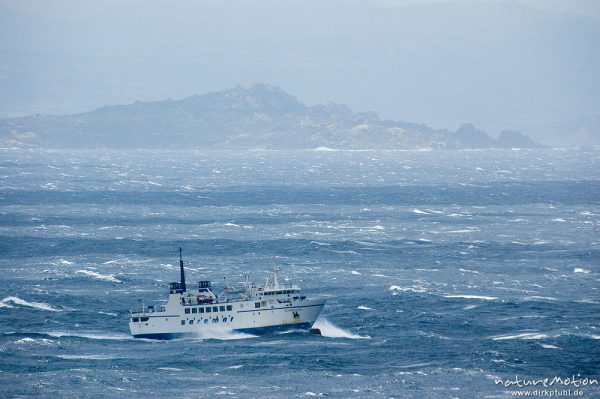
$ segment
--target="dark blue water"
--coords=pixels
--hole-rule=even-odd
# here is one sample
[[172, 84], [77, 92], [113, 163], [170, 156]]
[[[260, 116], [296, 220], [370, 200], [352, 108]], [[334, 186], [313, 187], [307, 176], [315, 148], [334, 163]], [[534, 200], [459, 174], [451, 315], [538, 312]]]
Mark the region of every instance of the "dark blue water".
[[[98, 152], [0, 150], [0, 397], [85, 397], [284, 398], [325, 397], [338, 398], [510, 398], [515, 388], [496, 384], [496, 380], [536, 380], [555, 377], [600, 378], [600, 150], [470, 151], [444, 152], [259, 151], [243, 152]], [[126, 313], [142, 304], [160, 304], [166, 299], [168, 282], [178, 279], [177, 248], [183, 246], [190, 281], [210, 279], [216, 284], [239, 282], [247, 274], [261, 281], [274, 256], [288, 278], [300, 284], [308, 295], [330, 297], [318, 323], [324, 336], [296, 333], [249, 338], [234, 334], [164, 342], [130, 339]], [[599, 386], [557, 385], [547, 389], [580, 389], [586, 397], [600, 397]]]

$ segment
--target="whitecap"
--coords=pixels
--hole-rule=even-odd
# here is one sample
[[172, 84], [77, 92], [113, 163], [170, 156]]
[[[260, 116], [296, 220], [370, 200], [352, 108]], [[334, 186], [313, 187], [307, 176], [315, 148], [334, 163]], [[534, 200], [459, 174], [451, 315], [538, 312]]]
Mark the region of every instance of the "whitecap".
[[43, 338], [39, 339], [35, 339], [27, 337], [15, 341], [16, 344], [35, 344], [50, 345], [54, 343], [52, 340]]
[[359, 306], [356, 308], [359, 310], [372, 310], [372, 308], [365, 306], [361, 306], [363, 305]]
[[110, 312], [106, 312], [100, 311], [97, 313], [101, 314], [115, 317], [119, 315], [116, 313]]
[[243, 365], [233, 365], [235, 366], [230, 366], [226, 368], [228, 369], [239, 369], [243, 367]]
[[499, 298], [490, 296], [469, 295], [444, 295], [444, 297], [449, 298], [454, 298], [473, 299], [478, 299], [490, 301], [496, 300]]
[[529, 297], [524, 297], [523, 300], [528, 301], [558, 301], [558, 299], [553, 297], [539, 296], [527, 296]]
[[40, 310], [52, 311], [56, 312], [60, 312], [62, 310], [53, 308], [50, 304], [34, 302], [29, 302], [17, 297], [11, 296], [3, 299], [0, 303], [0, 308], [13, 308], [15, 307], [9, 304], [10, 302], [14, 305], [18, 305], [32, 308]]
[[190, 337], [194, 339], [207, 340], [205, 339], [226, 340], [232, 340], [254, 338], [257, 336], [255, 335], [235, 331], [231, 329], [219, 327], [214, 327], [212, 328], [204, 329], [201, 331], [195, 331]]
[[533, 340], [549, 338], [547, 334], [545, 334], [537, 332], [530, 332], [528, 333], [524, 333], [508, 335], [505, 335], [490, 337], [493, 340], [510, 340], [514, 339]]
[[541, 347], [548, 349], [560, 349], [560, 348], [554, 345], [548, 344], [541, 344], [540, 343]]
[[467, 228], [469, 229], [465, 229], [453, 230], [445, 231], [445, 233], [450, 234], [459, 234], [477, 232], [481, 230], [478, 228]]
[[116, 278], [115, 278], [113, 274], [105, 275], [93, 271], [87, 270], [77, 270], [76, 273], [86, 275], [95, 279], [105, 281], [118, 283], [122, 283], [122, 281]]
[[464, 217], [467, 216], [467, 215], [459, 213], [454, 213], [447, 215], [450, 217], [456, 218], [460, 217]]
[[465, 269], [460, 268], [459, 271], [466, 273], [480, 274], [480, 272], [471, 270]]
[[26, 337], [18, 340], [14, 342], [18, 344], [29, 343], [33, 343], [37, 341], [35, 339]]
[[341, 254], [345, 254], [360, 255], [362, 255], [358, 253], [358, 252], [350, 250], [331, 250], [330, 252]]
[[590, 271], [586, 269], [580, 268], [574, 268], [574, 273], [579, 273], [586, 274], [590, 273]]
[[444, 214], [444, 212], [430, 209], [426, 209], [427, 212], [438, 214]]
[[361, 273], [357, 271], [351, 271], [351, 274], [355, 275], [359, 275], [360, 277]]
[[106, 334], [88, 333], [84, 332], [80, 333], [74, 332], [70, 332], [52, 331], [54, 332], [49, 332], [41, 333], [56, 338], [69, 337], [89, 339], [96, 340], [126, 340], [133, 339], [133, 337], [129, 335], [121, 334]]
[[321, 317], [314, 323], [313, 328], [317, 328], [321, 331], [321, 335], [325, 337], [334, 338], [362, 339], [370, 339], [370, 336], [364, 336], [358, 335], [337, 326], [332, 323], [324, 317]]
[[428, 292], [425, 288], [418, 286], [405, 287], [401, 287], [396, 285], [393, 285], [389, 287], [389, 291], [392, 291], [395, 296], [398, 292], [410, 292], [421, 293]]
[[64, 259], [59, 259], [58, 263], [62, 265], [70, 265], [74, 264], [74, 262], [68, 261]]
[[430, 214], [428, 213], [418, 209], [413, 209], [413, 213], [417, 214], [428, 215]]
[[578, 303], [595, 304], [599, 304], [600, 302], [594, 300], [590, 298], [584, 298], [582, 299], [574, 301]]
[[97, 355], [57, 355], [57, 357], [66, 360], [110, 360], [115, 359], [117, 358], [113, 356], [96, 354]]

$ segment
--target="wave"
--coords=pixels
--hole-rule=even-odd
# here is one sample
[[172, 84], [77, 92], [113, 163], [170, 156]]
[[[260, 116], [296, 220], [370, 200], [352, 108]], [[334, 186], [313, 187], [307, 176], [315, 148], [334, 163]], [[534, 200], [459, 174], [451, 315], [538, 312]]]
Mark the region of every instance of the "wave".
[[466, 269], [460, 268], [459, 271], [466, 273], [480, 274], [480, 272]]
[[553, 297], [539, 296], [529, 296], [522, 299], [525, 301], [539, 301], [543, 302], [550, 301], [558, 301], [558, 299]]
[[424, 211], [426, 211], [431, 213], [440, 214], [444, 214], [444, 212], [430, 209], [429, 208]]
[[100, 311], [97, 313], [101, 314], [115, 317], [119, 315], [116, 313], [110, 312], [106, 312]]
[[99, 354], [97, 355], [57, 355], [58, 358], [66, 360], [112, 360], [117, 359], [117, 357], [105, 355], [101, 355]]
[[130, 259], [126, 257], [121, 257], [121, 258], [110, 260], [102, 263], [106, 265], [109, 264], [135, 264], [133, 265], [148, 263], [152, 261], [150, 260], [149, 260]]
[[329, 243], [322, 242], [316, 241], [311, 241], [310, 244], [313, 244], [321, 246], [330, 246], [333, 244]]
[[372, 308], [365, 306], [361, 306], [363, 305], [359, 306], [356, 308], [359, 310], [372, 310]]
[[581, 268], [574, 268], [574, 271], [572, 272], [576, 273], [589, 274], [590, 272], [589, 270]]
[[[29, 302], [17, 297], [11, 296], [3, 299], [0, 303], [0, 308], [14, 308], [13, 304], [14, 305], [18, 305], [28, 307], [35, 309], [48, 311], [59, 312], [63, 310], [54, 308], [50, 305], [45, 303], [33, 302]], [[9, 304], [12, 303], [13, 305]]]
[[508, 340], [517, 339], [530, 340], [545, 339], [550, 337], [546, 334], [538, 332], [527, 332], [529, 333], [524, 333], [508, 335], [503, 335], [490, 337], [491, 339], [496, 341], [499, 340]]
[[473, 299], [478, 299], [490, 301], [496, 300], [499, 298], [490, 296], [469, 295], [444, 295], [445, 298], [454, 298]]
[[40, 333], [48, 336], [57, 338], [68, 337], [89, 339], [96, 340], [129, 340], [134, 338], [130, 335], [120, 334], [100, 334], [96, 333], [76, 332], [71, 332], [54, 331], [50, 332], [44, 332]]
[[208, 339], [221, 340], [234, 340], [243, 339], [254, 338], [257, 336], [251, 334], [233, 331], [233, 330], [225, 328], [220, 328], [216, 327], [196, 332], [189, 338], [194, 339], [204, 340]]
[[407, 292], [424, 293], [428, 291], [424, 288], [419, 286], [404, 287], [401, 287], [396, 285], [393, 285], [389, 287], [389, 291], [392, 291], [392, 295], [396, 295], [400, 292]]
[[99, 280], [117, 283], [122, 283], [124, 282], [120, 280], [116, 278], [115, 278], [113, 274], [105, 275], [93, 271], [87, 270], [77, 270], [76, 273], [78, 274], [82, 274], [93, 278]]
[[463, 234], [476, 232], [480, 231], [480, 229], [475, 227], [471, 228], [463, 229], [444, 231], [443, 233], [452, 234]]
[[15, 341], [15, 344], [33, 344], [50, 345], [55, 344], [53, 340], [43, 338], [39, 339], [29, 338], [31, 337], [25, 337]]
[[413, 209], [413, 211], [412, 212], [416, 214], [425, 215], [429, 215], [429, 213], [418, 209]]
[[362, 336], [351, 332], [341, 328], [335, 325], [328, 320], [324, 317], [319, 317], [312, 327], [317, 328], [321, 331], [321, 335], [325, 337], [334, 338], [362, 339], [370, 339], [370, 336]]
[[548, 344], [540, 344], [541, 347], [548, 349], [560, 349], [560, 348], [554, 345]]
[[600, 304], [600, 302], [594, 300], [590, 298], [584, 298], [582, 299], [574, 301], [578, 303], [593, 304]]

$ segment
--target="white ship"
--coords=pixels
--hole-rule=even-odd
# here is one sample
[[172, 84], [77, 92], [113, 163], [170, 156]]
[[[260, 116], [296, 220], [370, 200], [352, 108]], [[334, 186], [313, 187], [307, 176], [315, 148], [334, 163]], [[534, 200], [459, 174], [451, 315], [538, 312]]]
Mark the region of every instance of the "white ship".
[[171, 339], [192, 336], [202, 336], [207, 332], [222, 329], [256, 335], [293, 330], [310, 330], [325, 305], [326, 299], [309, 299], [301, 293], [300, 286], [293, 284], [283, 284], [279, 282], [279, 267], [275, 266], [264, 285], [255, 285], [246, 280], [243, 287], [239, 288], [226, 287], [218, 296], [213, 289], [210, 281], [199, 281], [197, 289], [187, 289], [184, 268], [180, 249], [180, 282], [170, 283], [170, 291], [167, 303], [163, 307], [143, 306], [141, 311], [129, 312], [129, 328], [134, 338]]

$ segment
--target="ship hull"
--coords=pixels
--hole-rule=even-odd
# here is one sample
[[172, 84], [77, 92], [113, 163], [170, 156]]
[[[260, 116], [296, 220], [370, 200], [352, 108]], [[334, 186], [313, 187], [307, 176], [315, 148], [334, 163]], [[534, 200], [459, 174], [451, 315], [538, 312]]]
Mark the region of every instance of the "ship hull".
[[[228, 304], [232, 309], [208, 313], [199, 313], [199, 306], [179, 306], [165, 312], [143, 313], [133, 314], [129, 324], [131, 333], [134, 338], [140, 338], [166, 340], [190, 337], [204, 337], [219, 336], [224, 332], [234, 332], [255, 335], [261, 335], [291, 331], [309, 331], [325, 305], [325, 299], [305, 300], [291, 304], [271, 305], [256, 307], [260, 303], [253, 301], [234, 302], [225, 304], [219, 303], [203, 307], [220, 308]], [[196, 313], [191, 312], [196, 307]], [[188, 314], [186, 308], [190, 309]]]

